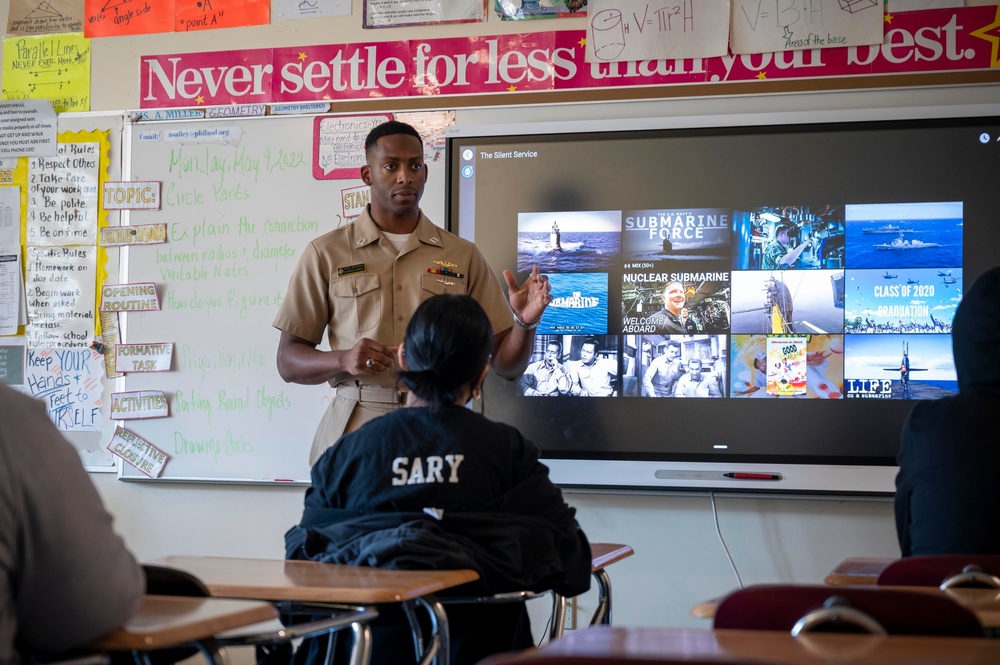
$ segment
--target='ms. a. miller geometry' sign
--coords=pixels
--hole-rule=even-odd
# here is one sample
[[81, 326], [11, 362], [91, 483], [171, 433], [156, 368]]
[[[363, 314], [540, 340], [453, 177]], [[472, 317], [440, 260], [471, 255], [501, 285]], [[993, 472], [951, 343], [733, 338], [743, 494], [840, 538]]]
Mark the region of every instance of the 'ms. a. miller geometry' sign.
[[476, 37], [307, 46], [142, 56], [140, 68], [140, 107], [145, 108], [182, 107], [426, 96], [573, 90], [597, 88], [733, 82], [760, 80], [842, 77], [992, 69], [1000, 66], [1000, 6], [977, 6], [886, 14], [884, 38], [881, 44], [668, 60], [585, 62], [586, 31], [580, 30]]

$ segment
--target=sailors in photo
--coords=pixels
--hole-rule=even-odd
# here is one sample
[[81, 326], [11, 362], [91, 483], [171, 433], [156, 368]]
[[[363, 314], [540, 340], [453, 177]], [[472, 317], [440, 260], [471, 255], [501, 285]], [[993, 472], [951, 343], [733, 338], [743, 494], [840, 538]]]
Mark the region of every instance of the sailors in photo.
[[677, 382], [674, 393], [674, 397], [700, 397], [719, 398], [723, 397], [714, 373], [707, 375], [703, 371], [702, 359], [695, 357], [688, 359], [687, 371]]
[[787, 218], [782, 218], [775, 228], [773, 239], [764, 246], [761, 269], [766, 270], [774, 270], [788, 268], [794, 265], [803, 251], [811, 245], [810, 241], [806, 240], [789, 250], [792, 234], [797, 229], [796, 225]]
[[562, 347], [558, 339], [552, 338], [547, 341], [546, 350], [542, 359], [530, 364], [517, 382], [522, 395], [529, 396], [552, 396], [564, 394], [568, 394], [570, 389], [570, 378], [566, 368], [560, 361]]
[[643, 376], [643, 396], [650, 397], [672, 397], [678, 381], [683, 374], [683, 369], [681, 361], [681, 345], [675, 340], [665, 340], [657, 349], [661, 352], [649, 365]]
[[570, 394], [577, 396], [611, 396], [615, 394], [615, 385], [617, 378], [617, 361], [599, 356], [600, 345], [597, 339], [593, 337], [587, 337], [582, 344], [580, 352], [580, 359], [569, 361], [567, 365], [571, 379]]
[[663, 334], [687, 334], [696, 332], [693, 321], [685, 317], [686, 309], [686, 296], [684, 283], [678, 281], [667, 282], [664, 288], [662, 297], [664, 305], [662, 309], [649, 317], [647, 323], [652, 324], [657, 332]]

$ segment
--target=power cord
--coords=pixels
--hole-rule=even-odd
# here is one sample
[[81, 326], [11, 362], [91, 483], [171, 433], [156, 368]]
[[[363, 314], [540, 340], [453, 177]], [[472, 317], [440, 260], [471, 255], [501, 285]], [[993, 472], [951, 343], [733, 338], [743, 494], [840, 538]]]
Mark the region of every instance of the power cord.
[[710, 492], [711, 504], [714, 521], [719, 540], [722, 545], [738, 583], [739, 588], [743, 589], [744, 585], [741, 579], [740, 575], [730, 552], [721, 532], [716, 504], [715, 492]]
[[554, 620], [554, 612], [550, 613], [545, 625], [542, 636], [538, 640], [535, 647], [541, 647], [542, 644], [551, 633], [552, 624]]

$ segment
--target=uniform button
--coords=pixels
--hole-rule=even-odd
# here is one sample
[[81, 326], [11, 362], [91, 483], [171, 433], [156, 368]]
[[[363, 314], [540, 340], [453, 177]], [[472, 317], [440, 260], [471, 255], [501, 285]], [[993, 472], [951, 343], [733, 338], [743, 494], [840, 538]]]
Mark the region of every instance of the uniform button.
[[400, 316], [397, 316], [397, 320], [402, 321], [403, 321], [404, 317], [402, 315], [398, 315]]
[[396, 287], [397, 291], [401, 291], [403, 289], [402, 285], [397, 285]]
[[356, 287], [352, 288], [352, 294], [357, 294], [357, 288]]

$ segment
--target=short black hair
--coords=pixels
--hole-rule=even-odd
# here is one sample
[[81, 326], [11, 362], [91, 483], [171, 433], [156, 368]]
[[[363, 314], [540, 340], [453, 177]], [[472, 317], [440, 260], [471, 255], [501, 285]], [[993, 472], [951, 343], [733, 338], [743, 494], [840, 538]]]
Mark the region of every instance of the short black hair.
[[601, 345], [598, 339], [591, 336], [587, 336], [581, 344], [581, 347], [589, 344], [594, 346], [595, 353], [601, 349]]
[[546, 343], [546, 347], [555, 345], [561, 353], [562, 347], [561, 342], [556, 338], [550, 338]]
[[418, 139], [423, 147], [422, 138], [418, 131], [412, 126], [406, 123], [394, 120], [391, 120], [374, 127], [367, 135], [364, 146], [367, 155], [376, 144], [378, 140], [386, 136], [401, 134], [412, 136]]

